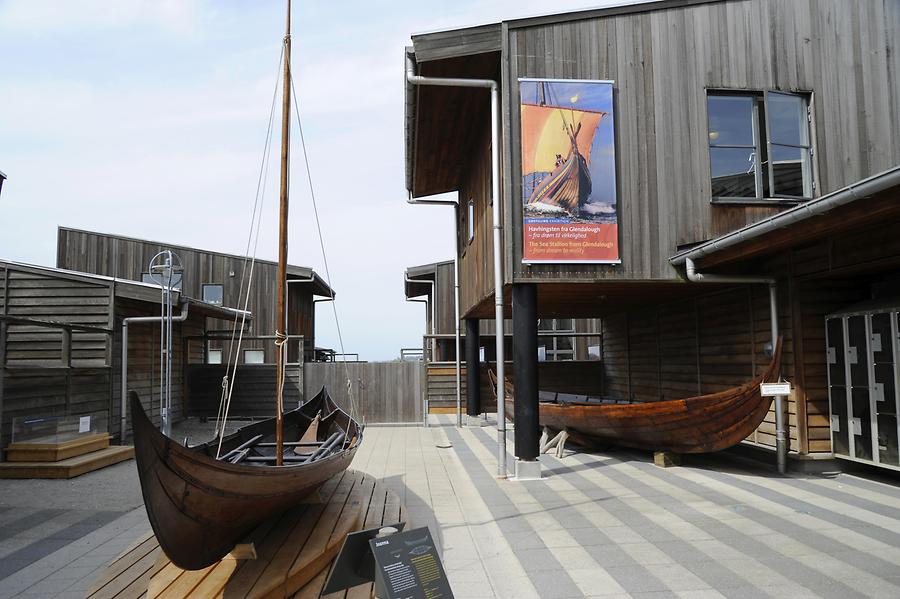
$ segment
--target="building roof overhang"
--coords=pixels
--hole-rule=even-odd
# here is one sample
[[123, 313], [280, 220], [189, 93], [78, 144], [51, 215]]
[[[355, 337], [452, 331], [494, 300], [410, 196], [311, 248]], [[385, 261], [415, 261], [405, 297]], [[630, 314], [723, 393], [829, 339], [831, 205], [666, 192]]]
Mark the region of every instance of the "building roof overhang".
[[[112, 287], [114, 296], [119, 298], [160, 305], [162, 301], [160, 289], [158, 285], [100, 275], [5, 260], [0, 260], [0, 264], [21, 272], [27, 272], [55, 278]], [[253, 319], [250, 312], [209, 303], [183, 295], [179, 291], [175, 291], [172, 295], [174, 303], [187, 303], [191, 314], [225, 320], [233, 321], [245, 316], [247, 320]]]
[[851, 231], [895, 217], [900, 217], [900, 165], [887, 170], [816, 199], [804, 203], [739, 229], [680, 252], [670, 258], [670, 263], [680, 267], [689, 258], [704, 268], [723, 266], [748, 259], [770, 255], [791, 248], [821, 240], [835, 234]]

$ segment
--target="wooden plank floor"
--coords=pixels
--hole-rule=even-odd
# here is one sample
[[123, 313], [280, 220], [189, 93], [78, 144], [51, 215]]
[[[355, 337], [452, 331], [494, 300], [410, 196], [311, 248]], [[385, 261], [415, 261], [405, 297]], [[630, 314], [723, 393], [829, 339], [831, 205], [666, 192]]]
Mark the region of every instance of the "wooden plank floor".
[[[154, 536], [149, 535], [110, 565], [88, 594], [89, 599], [156, 597], [164, 598], [185, 597], [289, 597], [312, 599], [320, 596], [332, 562], [349, 532], [405, 520], [405, 512], [398, 497], [371, 476], [350, 470], [325, 483], [319, 492], [320, 501], [308, 502], [264, 522], [244, 540], [255, 544], [257, 555], [255, 560], [237, 560], [230, 556], [201, 571], [185, 571], [172, 564], [161, 551]], [[357, 586], [347, 592], [327, 595], [328, 599], [372, 597], [372, 584]]]

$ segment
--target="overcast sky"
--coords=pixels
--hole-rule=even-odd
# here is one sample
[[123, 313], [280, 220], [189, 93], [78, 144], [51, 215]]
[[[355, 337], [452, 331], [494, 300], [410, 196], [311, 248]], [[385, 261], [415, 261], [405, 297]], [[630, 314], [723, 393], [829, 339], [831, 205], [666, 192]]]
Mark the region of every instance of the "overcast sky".
[[[0, 169], [9, 177], [0, 196], [0, 258], [54, 266], [56, 227], [60, 225], [244, 254], [279, 55], [284, 16], [283, 1], [123, 0], [0, 0]], [[511, 0], [325, 1], [294, 1], [293, 59], [312, 172], [346, 349], [368, 360], [394, 359], [402, 347], [419, 347], [424, 326], [424, 304], [404, 302], [402, 278], [405, 267], [452, 258], [453, 245], [451, 208], [408, 206], [405, 202], [403, 125], [403, 49], [412, 34], [613, 3], [602, 0]], [[299, 146], [293, 148], [290, 261], [324, 273]], [[273, 168], [266, 193], [259, 258], [276, 258], [277, 177]], [[317, 345], [338, 347], [331, 311], [319, 304]]]

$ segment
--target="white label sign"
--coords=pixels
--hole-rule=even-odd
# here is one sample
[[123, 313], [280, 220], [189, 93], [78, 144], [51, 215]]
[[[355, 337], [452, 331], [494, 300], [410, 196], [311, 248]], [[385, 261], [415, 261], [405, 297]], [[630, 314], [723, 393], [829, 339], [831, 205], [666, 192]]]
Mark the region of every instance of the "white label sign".
[[91, 416], [83, 416], [79, 418], [79, 433], [89, 432], [91, 427]]
[[790, 394], [791, 391], [790, 382], [780, 382], [778, 383], [763, 383], [760, 385], [761, 395], [765, 397], [782, 396], [786, 396]]

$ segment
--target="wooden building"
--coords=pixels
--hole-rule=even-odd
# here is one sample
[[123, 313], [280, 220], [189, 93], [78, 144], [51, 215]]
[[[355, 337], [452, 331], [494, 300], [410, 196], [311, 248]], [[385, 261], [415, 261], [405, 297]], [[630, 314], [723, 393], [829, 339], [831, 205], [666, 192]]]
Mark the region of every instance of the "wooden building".
[[[160, 316], [161, 298], [159, 286], [55, 268], [0, 261], [0, 448], [9, 444], [14, 419], [22, 418], [50, 418], [60, 416], [91, 415], [103, 430], [122, 440], [130, 436], [130, 417], [123, 434], [121, 423], [122, 324], [125, 318]], [[189, 364], [203, 362], [202, 344], [191, 344], [188, 340], [205, 336], [207, 321], [231, 321], [241, 315], [238, 311], [191, 298], [177, 292], [173, 298], [185, 319], [173, 325], [172, 409], [174, 422], [180, 420], [185, 413], [186, 391], [185, 373]], [[138, 392], [148, 413], [158, 424], [160, 413], [160, 386], [159, 323], [133, 324], [128, 339], [128, 389]]]
[[[794, 388], [785, 408], [791, 457], [796, 461], [835, 455], [897, 468], [898, 354], [887, 352], [887, 335], [896, 350], [900, 255], [892, 229], [900, 215], [900, 36], [900, 3], [896, 0], [666, 0], [653, 2], [515, 20], [475, 27], [416, 35], [407, 51], [407, 72], [423, 77], [492, 80], [500, 92], [498, 128], [492, 132], [490, 91], [473, 87], [422, 85], [406, 79], [407, 187], [414, 198], [457, 190], [466, 208], [459, 211], [462, 316], [469, 320], [492, 319], [494, 304], [491, 186], [491, 153], [495, 144], [500, 151], [501, 263], [505, 305], [515, 320], [515, 297], [525, 309], [531, 304], [539, 318], [602, 318], [603, 394], [648, 402], [707, 393], [747, 381], [765, 362], [770, 329], [766, 285], [692, 282], [687, 277], [687, 263], [706, 274], [775, 278], [780, 330], [785, 339], [782, 373]], [[529, 258], [525, 221], [530, 201], [524, 161], [526, 105], [537, 101], [526, 95], [528, 81], [589, 81], [610, 85], [612, 109], [603, 114], [612, 127], [616, 259], [604, 263], [570, 260], [549, 263]], [[773, 412], [748, 441], [768, 449], [775, 445], [775, 417]], [[516, 456], [534, 460], [536, 439], [517, 440]], [[577, 96], [560, 100], [567, 111], [576, 104]]]
[[[426, 399], [431, 413], [455, 411], [456, 394], [455, 341], [454, 260], [410, 267], [405, 271], [404, 289], [407, 301], [422, 301], [425, 305], [424, 331], [422, 347], [426, 371]], [[600, 320], [595, 319], [549, 318], [539, 321], [539, 345], [538, 352], [542, 379], [567, 388], [565, 380], [574, 376], [581, 377], [592, 374], [601, 377], [600, 352]], [[487, 370], [496, 360], [495, 326], [493, 320], [478, 320], [479, 333], [475, 341], [482, 366], [480, 374], [478, 413], [490, 411], [495, 405], [488, 383]], [[512, 323], [508, 318], [504, 323], [504, 338], [508, 357], [512, 348]], [[460, 322], [461, 345], [465, 348], [466, 338], [465, 322]], [[466, 381], [465, 357], [461, 352], [462, 385]]]
[[[243, 269], [248, 268], [245, 257], [201, 249], [67, 228], [58, 227], [57, 267], [130, 280], [152, 282], [147, 268], [151, 260], [160, 250], [171, 249], [181, 260], [184, 270], [181, 286], [183, 293], [217, 305], [243, 307], [246, 299], [241, 297]], [[318, 298], [332, 299], [335, 293], [311, 268], [288, 265], [287, 333], [290, 337], [288, 361], [294, 363], [322, 359], [328, 354], [327, 350], [317, 352], [315, 344], [315, 306]], [[246, 309], [254, 315], [245, 330], [238, 363], [275, 363], [275, 303], [277, 262], [256, 259], [249, 301]], [[229, 342], [221, 340], [231, 338], [232, 322], [212, 321], [209, 326], [210, 336], [207, 352], [207, 361], [213, 363], [228, 363]], [[299, 354], [302, 339], [303, 357]]]

